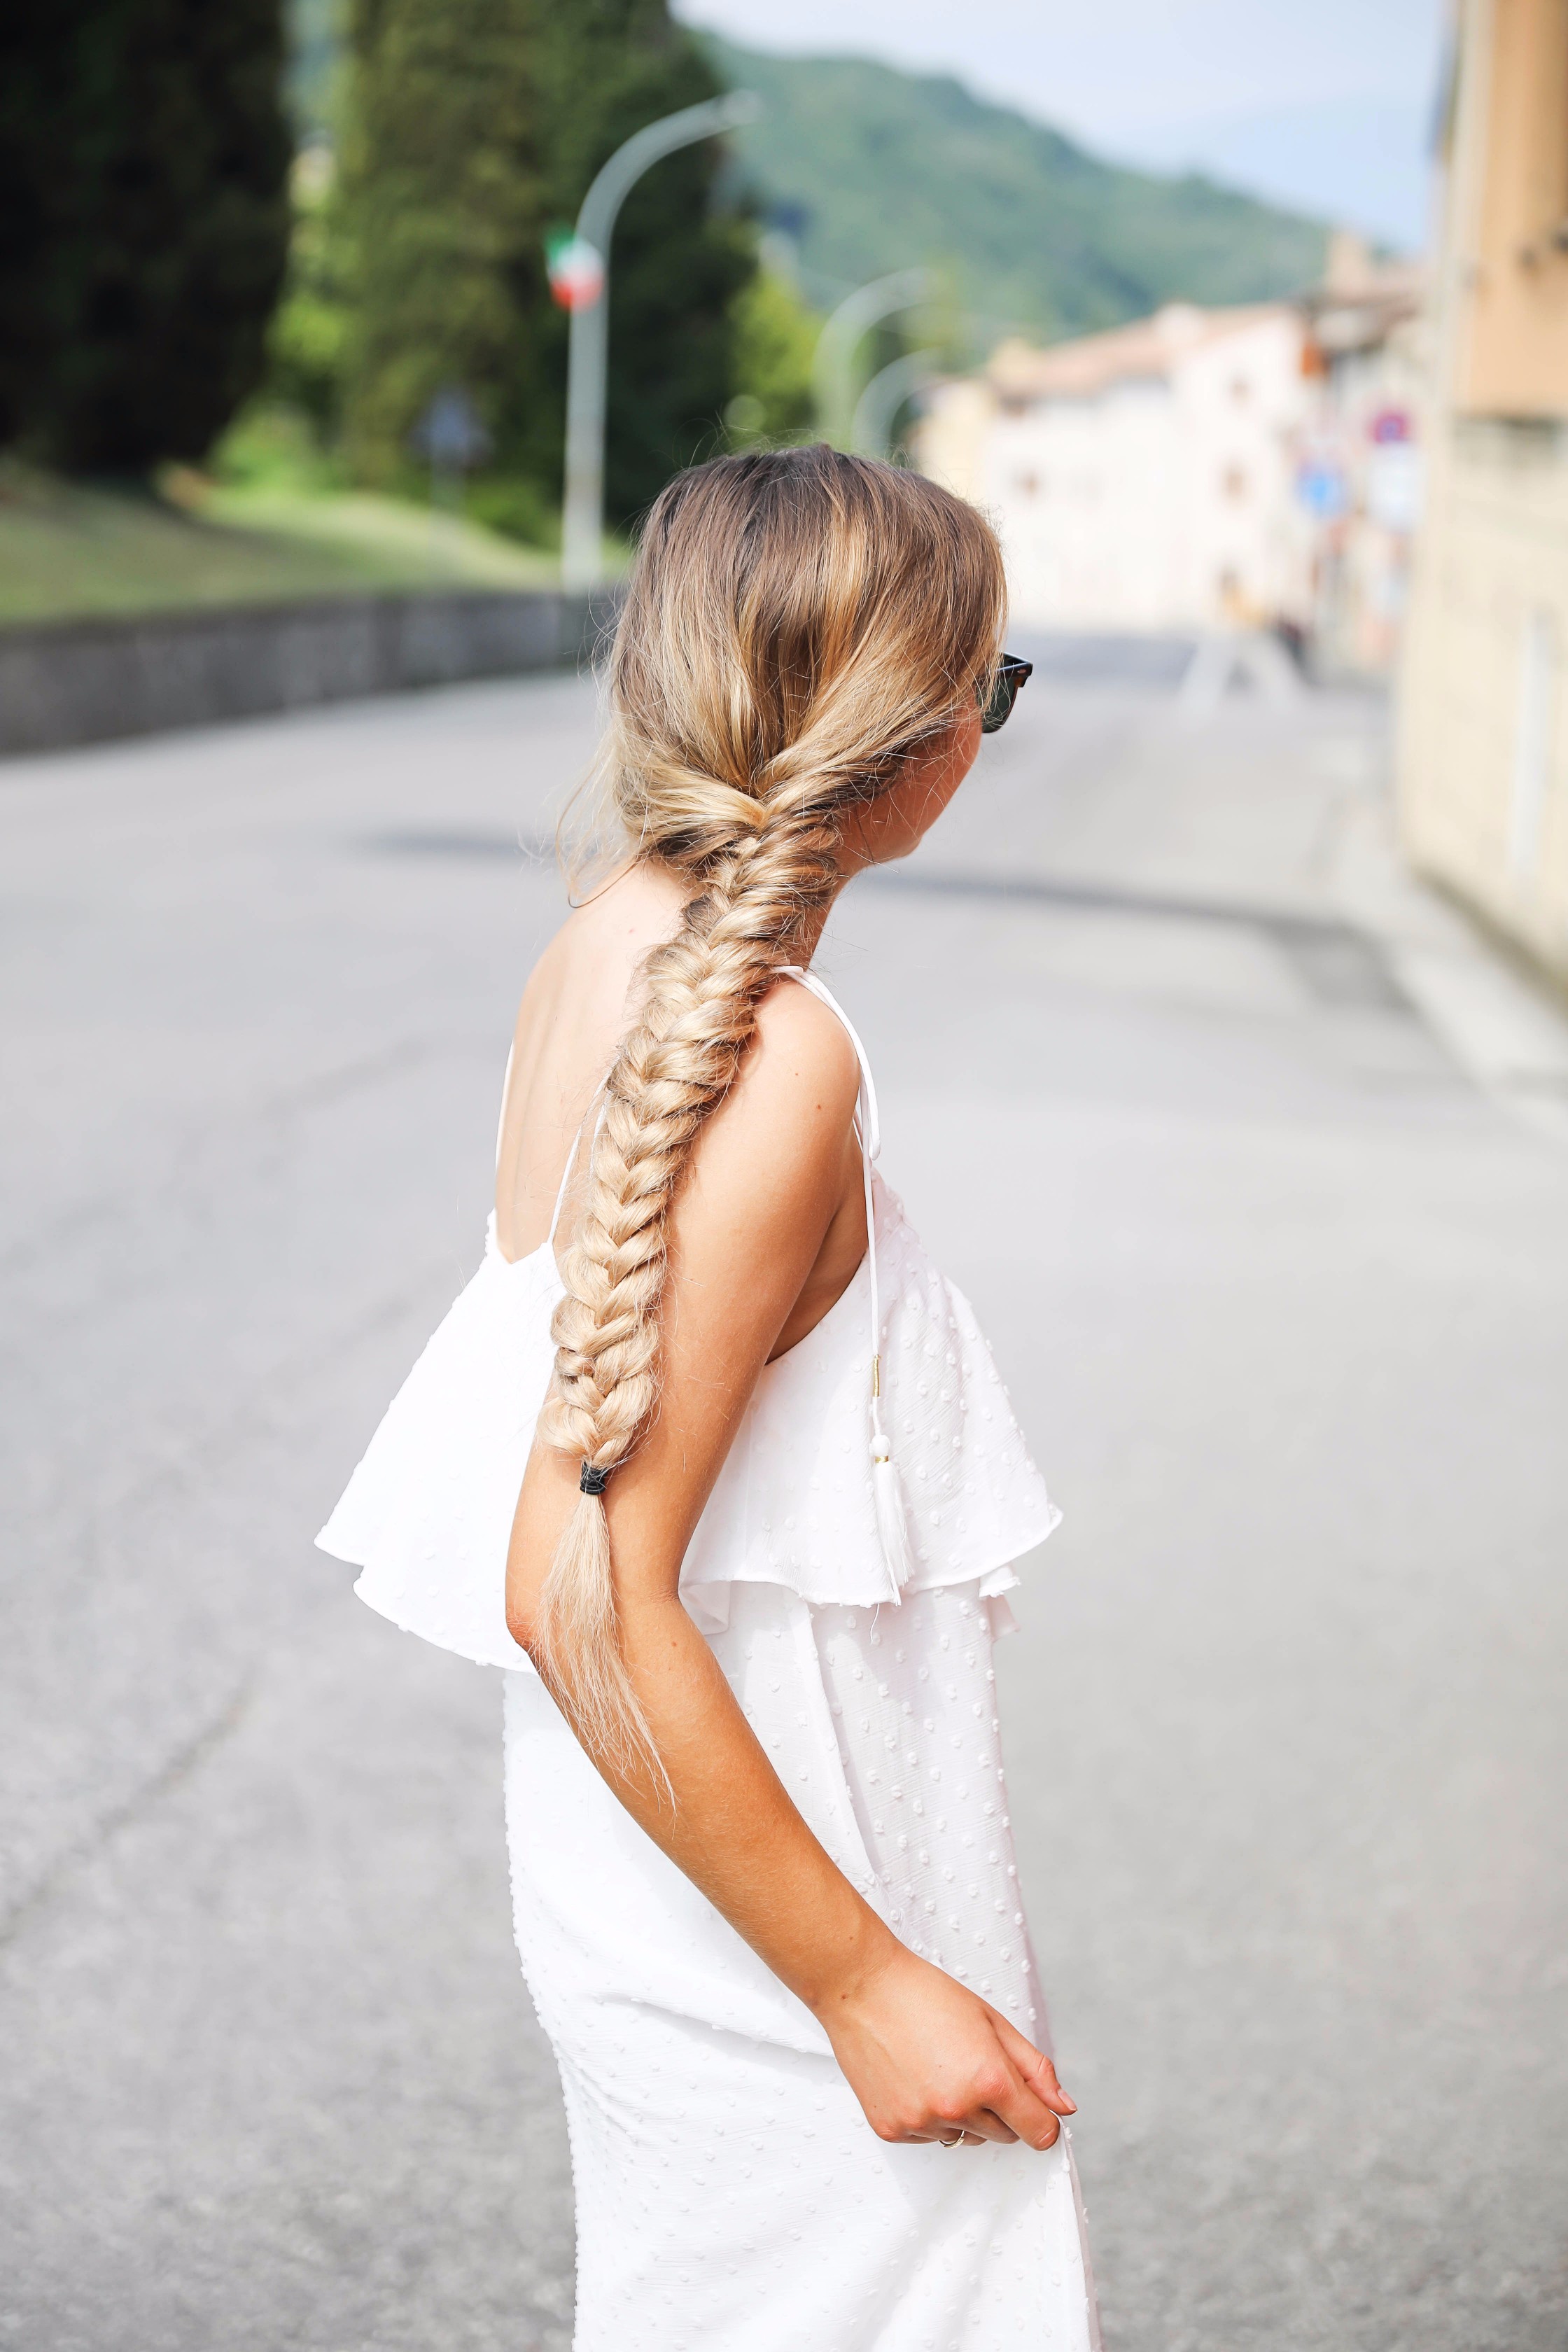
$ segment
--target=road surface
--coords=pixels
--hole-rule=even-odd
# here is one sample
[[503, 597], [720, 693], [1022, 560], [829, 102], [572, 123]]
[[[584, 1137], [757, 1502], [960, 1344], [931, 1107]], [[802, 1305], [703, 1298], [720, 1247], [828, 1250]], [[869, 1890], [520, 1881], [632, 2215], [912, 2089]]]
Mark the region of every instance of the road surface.
[[[1004, 1673], [1016, 1819], [1087, 2184], [1110, 2352], [1560, 2352], [1568, 2321], [1567, 1479], [1568, 1154], [1472, 1077], [1415, 1007], [1396, 947], [1345, 913], [1380, 817], [1384, 715], [1373, 698], [1175, 692], [1180, 667], [1108, 659], [1038, 677], [942, 826], [909, 868], [854, 887], [821, 961], [864, 1029], [884, 1090], [885, 1170], [979, 1309], [1068, 1519], [1027, 1572]], [[572, 2299], [568, 2161], [552, 2070], [510, 1947], [494, 1677], [405, 1639], [362, 1609], [310, 1539], [402, 1372], [478, 1258], [501, 1067], [517, 992], [561, 902], [542, 844], [594, 740], [593, 688], [569, 678], [476, 688], [19, 763], [0, 771], [6, 1024], [4, 1796], [0, 1801], [0, 2344], [60, 2352], [565, 2352]]]

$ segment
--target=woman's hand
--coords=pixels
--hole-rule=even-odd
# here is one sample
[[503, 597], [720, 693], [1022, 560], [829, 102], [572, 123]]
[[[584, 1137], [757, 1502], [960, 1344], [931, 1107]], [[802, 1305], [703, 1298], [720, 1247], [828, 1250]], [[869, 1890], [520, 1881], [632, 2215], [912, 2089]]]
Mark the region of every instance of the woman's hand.
[[879, 2137], [890, 2142], [953, 2141], [955, 2136], [1002, 2143], [1022, 2140], [1039, 2151], [1055, 2145], [1062, 2118], [1076, 2113], [1075, 2104], [1059, 2087], [1053, 2063], [991, 2006], [941, 1970], [894, 1942], [851, 1988], [839, 1987], [815, 2005], [842, 2069]]

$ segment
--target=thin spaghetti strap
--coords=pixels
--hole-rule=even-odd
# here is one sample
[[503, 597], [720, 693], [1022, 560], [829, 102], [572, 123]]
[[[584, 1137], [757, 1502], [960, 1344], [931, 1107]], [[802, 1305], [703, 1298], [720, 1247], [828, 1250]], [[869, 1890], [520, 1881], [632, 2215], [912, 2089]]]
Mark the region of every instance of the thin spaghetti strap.
[[782, 965], [779, 975], [796, 980], [832, 1012], [845, 1030], [856, 1052], [861, 1076], [861, 1108], [859, 1114], [864, 1145], [873, 1161], [879, 1157], [880, 1145], [879, 1126], [876, 1091], [868, 1055], [855, 1026], [826, 986], [806, 968]]
[[500, 1169], [501, 1148], [504, 1136], [506, 1113], [515, 1055], [515, 1036], [509, 1047], [499, 1112], [495, 1159], [498, 1176]]
[[[552, 1246], [584, 1127], [596, 1104], [599, 1108], [595, 1128], [595, 1135], [605, 1113], [601, 1099], [609, 1074], [607, 1070], [597, 1086], [570, 1145], [559, 1187], [544, 1246]], [[509, 1050], [501, 1093], [496, 1147], [496, 1166], [499, 1172], [507, 1108], [515, 1055], [515, 1037]]]
[[556, 1197], [545, 1245], [552, 1248], [563, 1208], [582, 1139], [584, 1128], [597, 1105], [597, 1112], [593, 1129], [593, 1139], [596, 1136], [605, 1115], [605, 1104], [602, 1099], [608, 1076], [601, 1080], [573, 1138]]
[[783, 965], [780, 973], [801, 983], [836, 1015], [853, 1045], [859, 1066], [860, 1085], [855, 1117], [855, 1129], [861, 1150], [867, 1222], [867, 1255], [870, 1292], [874, 1436], [882, 1439], [880, 1407], [880, 1322], [876, 1223], [872, 1165], [879, 1151], [879, 1129], [875, 1089], [867, 1052], [850, 1020], [824, 983], [805, 968]]
[[882, 1412], [881, 1321], [873, 1163], [879, 1150], [879, 1126], [875, 1089], [867, 1052], [852, 1023], [824, 983], [804, 967], [782, 966], [779, 974], [800, 982], [836, 1015], [853, 1045], [859, 1066], [860, 1083], [854, 1124], [861, 1152], [867, 1228], [867, 1258], [869, 1294], [870, 1381], [869, 1406], [873, 1495], [885, 1562], [891, 1580], [891, 1599], [899, 1600], [913, 1569], [903, 1502]]

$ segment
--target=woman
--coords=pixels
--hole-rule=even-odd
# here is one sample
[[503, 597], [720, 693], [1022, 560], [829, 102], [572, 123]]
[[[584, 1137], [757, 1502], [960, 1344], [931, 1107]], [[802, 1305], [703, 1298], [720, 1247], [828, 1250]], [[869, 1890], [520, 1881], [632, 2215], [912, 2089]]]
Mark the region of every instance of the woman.
[[1055, 1523], [966, 1301], [940, 1277], [878, 1179], [875, 1094], [858, 1039], [808, 966], [833, 899], [854, 871], [910, 851], [947, 803], [1027, 671], [1000, 656], [1005, 587], [996, 541], [976, 512], [920, 478], [818, 448], [719, 459], [673, 482], [652, 509], [614, 646], [604, 775], [628, 854], [615, 881], [569, 916], [527, 983], [508, 1070], [488, 1255], [396, 1400], [321, 1540], [364, 1569], [356, 1590], [392, 1620], [468, 1656], [506, 1665], [506, 1791], [519, 1947], [564, 2084], [578, 2210], [577, 2352], [888, 2352], [1098, 2342], [1078, 2199], [1020, 1904], [1000, 1765], [990, 1657], [1015, 1560]]

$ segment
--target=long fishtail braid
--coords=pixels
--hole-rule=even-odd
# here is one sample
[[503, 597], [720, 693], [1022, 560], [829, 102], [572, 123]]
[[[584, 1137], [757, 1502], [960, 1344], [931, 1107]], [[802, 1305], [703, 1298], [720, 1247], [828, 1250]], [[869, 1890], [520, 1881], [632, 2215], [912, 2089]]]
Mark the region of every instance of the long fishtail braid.
[[591, 1147], [586, 1207], [562, 1270], [566, 1288], [551, 1326], [557, 1350], [552, 1386], [538, 1425], [542, 1442], [583, 1464], [579, 1498], [542, 1591], [531, 1649], [546, 1680], [569, 1698], [579, 1731], [593, 1749], [625, 1768], [658, 1766], [643, 1712], [626, 1674], [618, 1637], [604, 1482], [632, 1450], [657, 1402], [660, 1303], [668, 1263], [668, 1211], [699, 1130], [726, 1094], [755, 1025], [757, 1009], [803, 917], [832, 895], [831, 837], [818, 818], [763, 824], [706, 860], [707, 880], [686, 909], [681, 929], [647, 959], [643, 1009], [605, 1082], [603, 1113]]
[[563, 1265], [565, 1293], [552, 1325], [557, 1357], [539, 1438], [580, 1465], [580, 1497], [559, 1544], [534, 1618], [529, 1648], [586, 1746], [602, 1760], [663, 1780], [662, 1768], [620, 1648], [605, 1483], [633, 1450], [656, 1405], [670, 1206], [700, 1131], [733, 1081], [764, 993], [843, 880], [837, 852], [845, 820], [890, 786], [913, 751], [975, 709], [999, 657], [1005, 582], [994, 536], [975, 510], [920, 476], [817, 447], [728, 457], [693, 469], [666, 488], [650, 513], [614, 644], [603, 782], [625, 839], [681, 881], [686, 899], [679, 930], [646, 960], [640, 1009], [610, 1071], [590, 1152], [585, 1207]]

